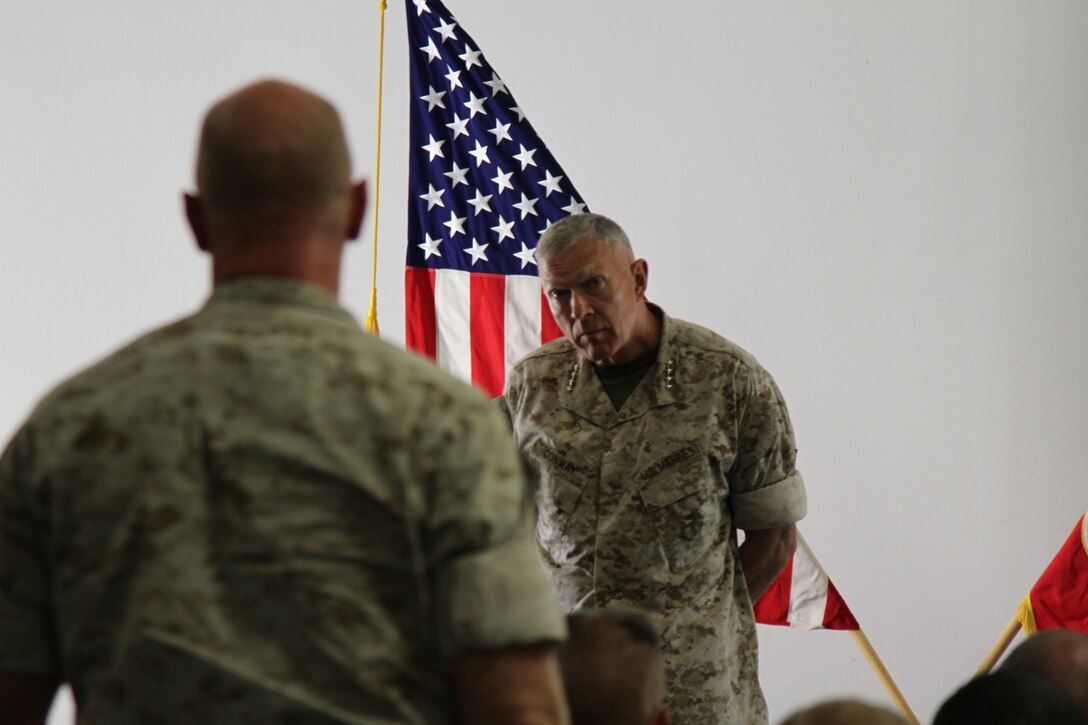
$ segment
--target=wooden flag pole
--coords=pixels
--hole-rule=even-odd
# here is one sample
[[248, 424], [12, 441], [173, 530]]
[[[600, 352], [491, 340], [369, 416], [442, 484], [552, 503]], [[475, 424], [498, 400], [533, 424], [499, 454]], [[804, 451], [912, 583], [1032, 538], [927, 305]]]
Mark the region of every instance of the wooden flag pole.
[[854, 630], [850, 630], [850, 634], [866, 659], [875, 672], [896, 705], [907, 721], [913, 725], [919, 725], [919, 722], [886, 668], [861, 628]]
[[1018, 612], [1012, 619], [1001, 634], [975, 673], [975, 678], [987, 674], [994, 666], [1019, 632], [1021, 628]]

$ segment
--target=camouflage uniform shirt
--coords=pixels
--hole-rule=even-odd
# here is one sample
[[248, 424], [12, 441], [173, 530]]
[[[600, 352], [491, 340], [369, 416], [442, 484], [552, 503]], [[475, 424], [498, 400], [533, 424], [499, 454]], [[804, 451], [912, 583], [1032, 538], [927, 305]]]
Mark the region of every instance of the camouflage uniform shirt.
[[793, 523], [805, 514], [805, 490], [795, 464], [794, 435], [782, 397], [768, 373], [746, 352], [707, 329], [669, 317], [651, 307], [664, 320], [657, 361], [618, 412], [607, 397], [592, 368], [566, 339], [555, 340], [523, 359], [512, 371], [503, 399], [519, 444], [541, 469], [537, 534], [562, 605], [568, 608], [611, 606], [634, 607], [650, 613], [661, 631], [667, 666], [670, 705], [678, 725], [767, 722], [767, 711], [759, 685], [755, 626], [749, 596], [739, 566], [736, 530], [772, 528]]
[[285, 280], [250, 278], [221, 284], [200, 313], [143, 337], [54, 390], [39, 406], [0, 459], [0, 671], [55, 675], [72, 684], [82, 723], [437, 723], [452, 720], [448, 664], [460, 651], [561, 639], [564, 626], [533, 541], [531, 505], [516, 447], [487, 399], [424, 362], [365, 334], [333, 297], [316, 287]]

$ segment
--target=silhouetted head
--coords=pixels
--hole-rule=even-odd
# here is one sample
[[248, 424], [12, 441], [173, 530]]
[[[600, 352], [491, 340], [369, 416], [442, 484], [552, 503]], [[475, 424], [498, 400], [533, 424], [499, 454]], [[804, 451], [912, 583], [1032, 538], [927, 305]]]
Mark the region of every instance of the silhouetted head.
[[845, 698], [827, 701], [808, 707], [793, 714], [783, 721], [780, 725], [906, 725], [906, 721], [897, 713], [889, 709], [870, 704], [854, 699]]
[[624, 610], [602, 609], [578, 611], [568, 616], [569, 638], [560, 648], [559, 658], [573, 725], [667, 725], [671, 719], [664, 703], [665, 693], [664, 661], [659, 646], [659, 638], [653, 626], [643, 614]]
[[1078, 725], [1088, 725], [1088, 718], [1073, 700], [1052, 683], [1034, 674], [1001, 670], [969, 681], [944, 702], [936, 715], [933, 725]]
[[1000, 670], [1034, 673], [1054, 683], [1075, 701], [1088, 714], [1088, 635], [1070, 630], [1048, 630], [1029, 637], [1011, 652], [1002, 664]]

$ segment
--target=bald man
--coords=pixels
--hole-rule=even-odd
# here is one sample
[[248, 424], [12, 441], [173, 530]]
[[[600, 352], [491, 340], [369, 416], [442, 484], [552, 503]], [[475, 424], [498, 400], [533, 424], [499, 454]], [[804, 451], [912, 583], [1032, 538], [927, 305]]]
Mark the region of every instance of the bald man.
[[290, 84], [265, 80], [217, 103], [205, 119], [197, 162], [197, 192], [184, 198], [195, 241], [212, 259], [213, 295], [198, 313], [144, 336], [53, 390], [39, 405], [0, 458], [0, 715], [4, 723], [41, 723], [58, 683], [71, 683], [82, 723], [557, 723], [566, 721], [554, 648], [566, 628], [544, 577], [532, 534], [533, 519], [518, 454], [488, 400], [425, 363], [366, 335], [336, 300], [343, 246], [359, 232], [367, 199], [363, 182], [352, 183], [346, 142], [337, 113], [328, 102]]
[[1084, 712], [1088, 714], [1088, 635], [1070, 630], [1049, 630], [1034, 634], [1015, 648], [1001, 665], [1000, 670], [1033, 673], [1054, 683], [1075, 701]]
[[794, 713], [781, 722], [780, 725], [907, 725], [906, 721], [894, 711], [852, 698], [839, 698], [815, 704]]
[[634, 611], [610, 609], [579, 610], [568, 616], [569, 638], [561, 647], [559, 653], [564, 686], [570, 707], [572, 725], [670, 725], [670, 713], [665, 704], [665, 667], [658, 634], [646, 616]]

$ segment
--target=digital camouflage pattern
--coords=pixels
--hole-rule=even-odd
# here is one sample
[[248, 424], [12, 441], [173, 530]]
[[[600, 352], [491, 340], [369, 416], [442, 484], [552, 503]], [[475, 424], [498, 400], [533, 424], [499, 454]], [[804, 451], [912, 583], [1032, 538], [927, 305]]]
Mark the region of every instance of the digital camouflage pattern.
[[328, 293], [299, 282], [254, 278], [222, 284], [200, 313], [145, 336], [59, 387], [43, 401], [0, 459], [0, 671], [57, 675], [73, 685], [82, 723], [440, 723], [450, 721], [451, 696], [447, 678], [451, 657], [464, 650], [561, 639], [565, 628], [532, 539], [532, 512], [517, 450], [487, 399], [426, 363], [365, 334]]
[[667, 316], [651, 307], [664, 320], [657, 362], [618, 412], [607, 397], [592, 368], [566, 339], [555, 340], [521, 361], [511, 373], [503, 400], [519, 443], [540, 468], [537, 536], [562, 605], [569, 609], [609, 606], [637, 608], [650, 613], [661, 633], [667, 668], [669, 700], [677, 725], [766, 722], [768, 713], [758, 682], [757, 643], [750, 599], [739, 567], [737, 529], [771, 528], [797, 522], [806, 512], [805, 490], [795, 464], [794, 438], [786, 407], [772, 378], [743, 350], [708, 330]]

